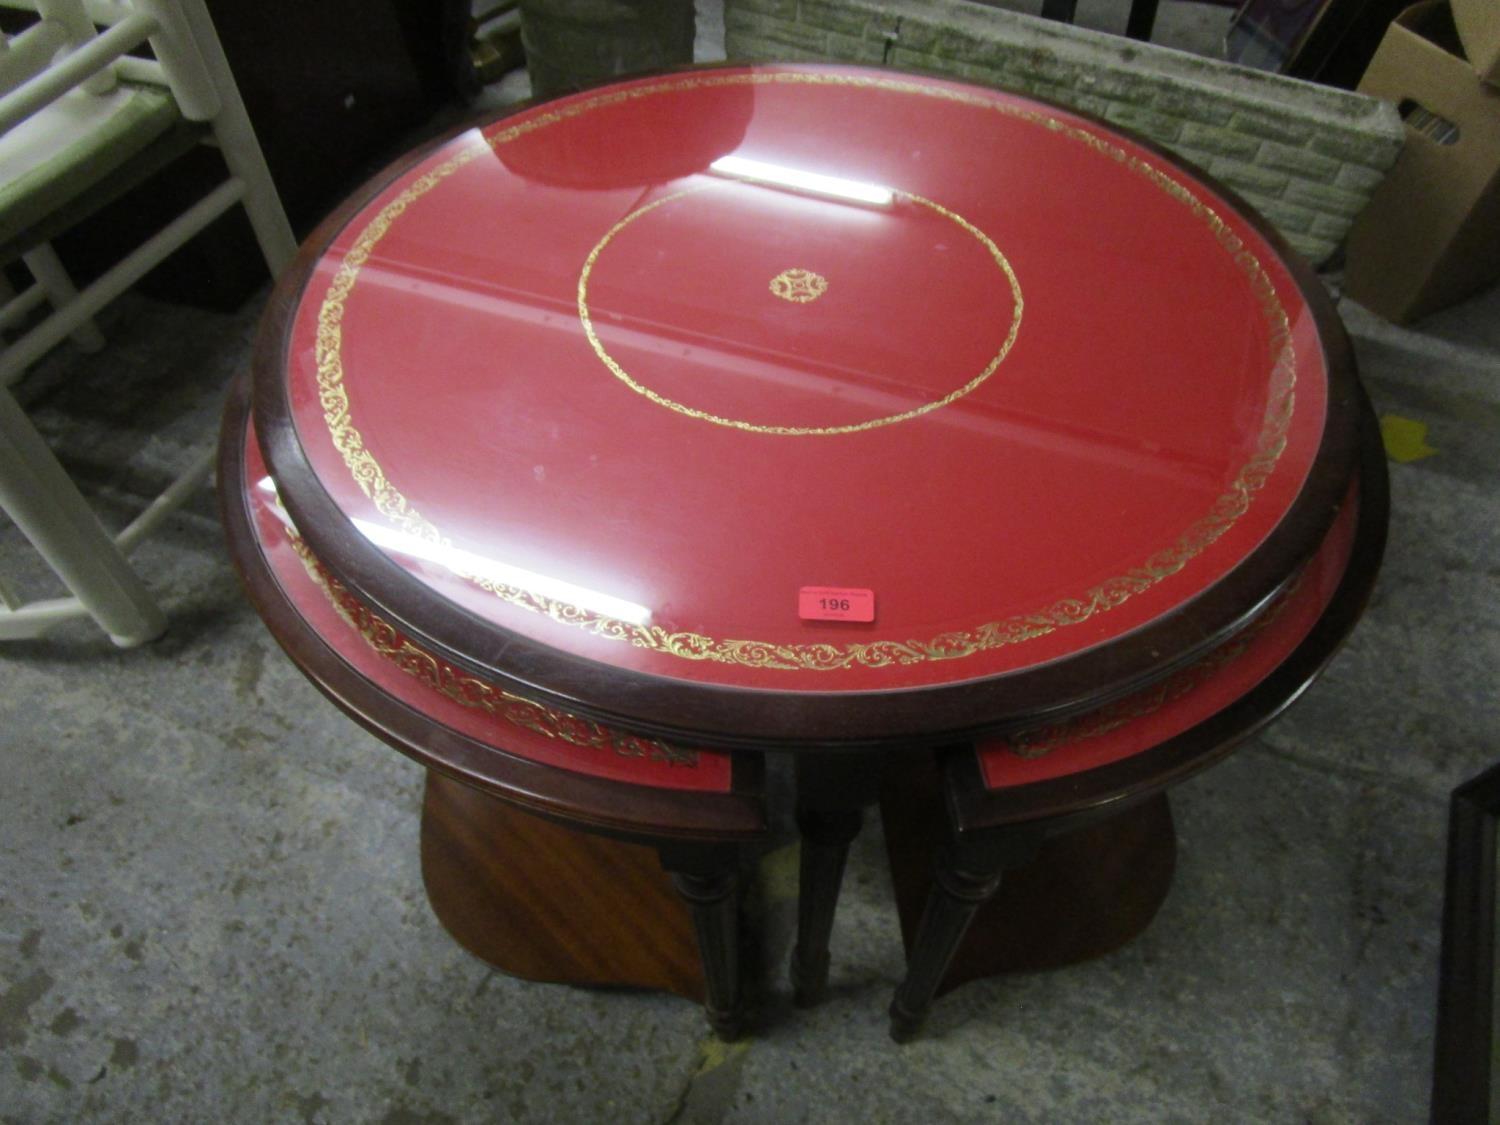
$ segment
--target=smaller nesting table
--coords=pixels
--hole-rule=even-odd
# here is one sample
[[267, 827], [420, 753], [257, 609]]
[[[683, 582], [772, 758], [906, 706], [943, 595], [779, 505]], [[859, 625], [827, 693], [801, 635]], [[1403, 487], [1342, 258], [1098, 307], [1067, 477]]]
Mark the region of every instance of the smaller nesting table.
[[711, 1026], [726, 1039], [739, 1035], [746, 1014], [739, 961], [739, 873], [742, 847], [766, 835], [761, 761], [634, 736], [527, 700], [463, 672], [426, 651], [358, 600], [310, 550], [281, 504], [248, 420], [248, 385], [239, 379], [226, 409], [220, 444], [219, 492], [230, 549], [245, 587], [275, 639], [321, 692], [363, 727], [428, 767], [421, 836], [423, 878], [433, 910], [454, 938], [476, 955], [511, 974], [535, 980], [657, 988], [704, 1001]]

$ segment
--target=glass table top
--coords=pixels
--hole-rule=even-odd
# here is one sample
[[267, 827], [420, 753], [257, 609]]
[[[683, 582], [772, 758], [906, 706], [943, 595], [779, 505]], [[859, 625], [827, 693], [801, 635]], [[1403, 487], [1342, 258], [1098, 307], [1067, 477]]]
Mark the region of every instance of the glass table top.
[[368, 549], [395, 561], [410, 581], [497, 631], [618, 670], [693, 683], [802, 692], [878, 691], [964, 682], [1032, 668], [1107, 644], [1178, 611], [1240, 567], [1288, 516], [1319, 454], [1329, 404], [1324, 342], [1304, 296], [1273, 246], [1221, 196], [1157, 153], [1061, 109], [952, 82], [835, 66], [708, 69], [639, 80], [533, 107], [458, 134], [413, 159], [337, 229], [303, 278], [275, 357], [301, 459]]

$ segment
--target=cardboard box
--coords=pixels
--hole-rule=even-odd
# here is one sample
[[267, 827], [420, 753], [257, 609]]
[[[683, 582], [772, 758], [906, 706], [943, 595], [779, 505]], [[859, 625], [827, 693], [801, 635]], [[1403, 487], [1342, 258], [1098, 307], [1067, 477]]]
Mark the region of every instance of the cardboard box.
[[1391, 171], [1354, 224], [1348, 239], [1345, 290], [1353, 299], [1392, 320], [1406, 322], [1453, 303], [1500, 278], [1500, 89], [1481, 84], [1461, 53], [1447, 0], [1428, 0], [1403, 11], [1391, 25], [1359, 86], [1359, 91], [1397, 102], [1406, 125], [1406, 145]]
[[1500, 85], [1500, 0], [1451, 0], [1454, 22], [1464, 53], [1481, 80], [1492, 85]]

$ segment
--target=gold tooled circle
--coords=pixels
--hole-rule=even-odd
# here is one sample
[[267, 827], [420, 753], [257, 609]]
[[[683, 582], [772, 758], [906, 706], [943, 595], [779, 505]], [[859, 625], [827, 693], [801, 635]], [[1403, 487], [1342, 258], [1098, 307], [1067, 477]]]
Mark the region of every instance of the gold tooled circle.
[[354, 421], [343, 369], [341, 320], [364, 264], [402, 213], [452, 174], [499, 145], [600, 108], [687, 89], [768, 85], [864, 88], [939, 99], [1024, 121], [1080, 144], [1148, 181], [1182, 206], [1203, 225], [1247, 279], [1268, 328], [1269, 379], [1266, 404], [1254, 450], [1225, 491], [1173, 540], [1125, 573], [1034, 611], [927, 638], [903, 638], [841, 643], [784, 643], [710, 636], [627, 622], [474, 575], [460, 575], [511, 605], [602, 638], [678, 659], [714, 662], [755, 669], [800, 672], [886, 668], [966, 658], [1041, 637], [1112, 610], [1183, 569], [1234, 525], [1274, 470], [1284, 448], [1295, 409], [1296, 358], [1288, 317], [1265, 267], [1217, 212], [1186, 186], [1145, 159], [1081, 126], [985, 93], [884, 75], [831, 74], [807, 71], [750, 71], [674, 77], [583, 98], [513, 123], [443, 161], [405, 186], [361, 228], [335, 271], [318, 312], [314, 361], [325, 425], [352, 478], [391, 525], [423, 540], [446, 541], [441, 531], [420, 514], [370, 454]]
[[655, 404], [682, 415], [710, 423], [747, 432], [787, 436], [829, 436], [863, 432], [914, 419], [948, 405], [972, 392], [989, 378], [1011, 350], [1020, 328], [1023, 312], [1023, 295], [1013, 268], [990, 237], [962, 216], [924, 197], [898, 190], [893, 193], [943, 216], [976, 238], [986, 249], [1008, 281], [1013, 301], [1013, 315], [1006, 337], [986, 366], [966, 383], [940, 398], [898, 413], [861, 422], [829, 426], [795, 426], [760, 424], [724, 417], [683, 404], [648, 387], [626, 371], [604, 347], [595, 330], [588, 305], [588, 285], [600, 255], [618, 234], [631, 224], [662, 206], [718, 185], [704, 185], [672, 193], [638, 207], [614, 224], [590, 251], [581, 270], [577, 288], [578, 315], [592, 349], [609, 371], [620, 381]]

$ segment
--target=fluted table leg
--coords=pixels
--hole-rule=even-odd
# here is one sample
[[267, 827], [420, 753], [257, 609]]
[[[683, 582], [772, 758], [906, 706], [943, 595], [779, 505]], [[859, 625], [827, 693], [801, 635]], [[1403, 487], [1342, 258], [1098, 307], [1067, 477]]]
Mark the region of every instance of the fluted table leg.
[[962, 848], [950, 845], [940, 852], [936, 866], [934, 885], [926, 902], [915, 942], [908, 960], [907, 975], [895, 993], [890, 1009], [890, 1034], [897, 1042], [905, 1042], [920, 1029], [951, 961], [976, 912], [998, 890], [1002, 873], [1002, 856], [994, 851], [965, 855]]
[[740, 958], [740, 910], [738, 856], [732, 848], [661, 848], [662, 865], [671, 873], [675, 889], [690, 909], [702, 961], [706, 988], [705, 1011], [710, 1026], [722, 1040], [733, 1041], [743, 1033], [747, 1016]]

